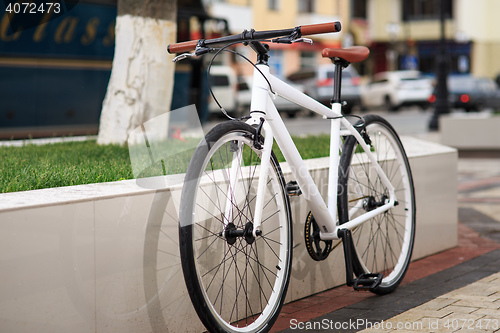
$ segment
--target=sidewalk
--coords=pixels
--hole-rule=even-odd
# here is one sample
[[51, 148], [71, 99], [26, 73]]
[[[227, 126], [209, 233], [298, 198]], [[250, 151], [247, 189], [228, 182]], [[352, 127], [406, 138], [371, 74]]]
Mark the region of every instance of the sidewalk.
[[345, 286], [337, 288], [285, 305], [278, 320], [273, 328], [272, 332], [357, 332], [367, 328], [364, 332], [454, 332], [459, 330], [473, 332], [500, 332], [500, 158], [460, 158], [458, 167], [459, 243], [456, 248], [413, 262], [401, 286], [394, 293], [384, 296], [379, 296], [366, 292], [357, 292]]

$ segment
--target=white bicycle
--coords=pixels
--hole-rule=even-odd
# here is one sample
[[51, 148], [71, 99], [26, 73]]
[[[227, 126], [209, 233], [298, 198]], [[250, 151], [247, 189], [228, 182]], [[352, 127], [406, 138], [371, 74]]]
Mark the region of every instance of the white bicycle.
[[[315, 260], [324, 260], [332, 250], [332, 241], [342, 239], [346, 265], [346, 283], [356, 289], [366, 289], [378, 294], [390, 293], [399, 285], [407, 270], [413, 248], [415, 229], [415, 195], [409, 162], [398, 135], [389, 123], [377, 115], [366, 115], [353, 125], [341, 114], [341, 70], [351, 63], [362, 61], [369, 56], [367, 47], [358, 46], [341, 49], [323, 49], [322, 56], [333, 59], [335, 75], [331, 109], [288, 85], [268, 72], [269, 46], [262, 42], [281, 43], [312, 42], [301, 36], [340, 31], [340, 22], [333, 22], [272, 31], [245, 31], [240, 35], [172, 44], [168, 46], [169, 53], [181, 53], [174, 61], [211, 52], [232, 51], [226, 47], [238, 43], [250, 46], [257, 54], [253, 82], [250, 116], [224, 122], [214, 127], [197, 147], [188, 167], [181, 198], [179, 237], [183, 273], [192, 303], [200, 319], [210, 332], [267, 332], [276, 320], [284, 301], [290, 277], [292, 257], [292, 226], [289, 195], [303, 195], [311, 210], [305, 222], [305, 242], [310, 256]], [[323, 198], [306, 167], [273, 103], [276, 94], [331, 120], [330, 158], [327, 203]], [[273, 140], [277, 142], [296, 180], [286, 184], [279, 164], [272, 150]]]

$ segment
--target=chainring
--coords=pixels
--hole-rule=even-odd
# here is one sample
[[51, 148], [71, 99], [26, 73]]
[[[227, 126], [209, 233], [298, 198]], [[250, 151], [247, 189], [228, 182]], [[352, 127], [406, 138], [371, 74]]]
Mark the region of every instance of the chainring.
[[321, 261], [326, 259], [332, 250], [332, 240], [322, 240], [320, 237], [320, 229], [311, 212], [310, 211], [305, 221], [304, 234], [305, 242], [308, 253], [313, 260], [317, 261]]

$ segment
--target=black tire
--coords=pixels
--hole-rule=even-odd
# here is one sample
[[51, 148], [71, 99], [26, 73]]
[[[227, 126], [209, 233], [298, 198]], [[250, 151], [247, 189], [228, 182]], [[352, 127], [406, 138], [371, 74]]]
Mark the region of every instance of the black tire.
[[393, 104], [391, 99], [390, 96], [386, 95], [384, 99], [384, 103], [383, 106], [386, 111], [393, 112], [397, 111], [397, 106], [396, 106]]
[[[191, 300], [200, 319], [210, 332], [267, 332], [276, 320], [284, 301], [290, 277], [292, 254], [292, 229], [290, 208], [284, 180], [279, 164], [274, 154], [271, 155], [271, 164], [268, 176], [261, 227], [262, 235], [254, 237], [226, 237], [223, 222], [227, 224], [226, 228], [242, 231], [253, 221], [258, 174], [261, 152], [252, 145], [256, 129], [240, 121], [227, 121], [213, 128], [197, 148], [191, 160], [187, 171], [181, 198], [179, 235], [181, 259], [184, 277]], [[239, 156], [243, 152], [243, 166], [237, 164], [239, 175], [248, 175], [247, 179], [232, 183], [229, 176], [233, 157]], [[230, 211], [223, 206], [230, 203]]]
[[[410, 165], [402, 144], [396, 132], [387, 121], [377, 115], [368, 115], [363, 118], [371, 143], [371, 149], [380, 165], [395, 188], [397, 205], [384, 213], [378, 215], [352, 230], [352, 238], [356, 252], [353, 256], [353, 268], [356, 276], [366, 273], [382, 273], [384, 277], [381, 284], [372, 291], [377, 294], [386, 294], [392, 292], [401, 282], [409, 265], [413, 248], [415, 233], [415, 195]], [[339, 175], [339, 194], [338, 201], [339, 219], [340, 225], [382, 204], [389, 195], [379, 176], [372, 167], [365, 154], [353, 136], [349, 136], [345, 142], [340, 160]]]

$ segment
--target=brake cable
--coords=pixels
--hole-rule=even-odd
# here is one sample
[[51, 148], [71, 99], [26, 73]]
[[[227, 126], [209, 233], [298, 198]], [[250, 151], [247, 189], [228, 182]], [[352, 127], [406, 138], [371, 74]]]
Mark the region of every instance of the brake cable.
[[[269, 80], [264, 74], [252, 61], [242, 54], [234, 50], [226, 49], [229, 47], [241, 43], [246, 46], [249, 43], [244, 41], [243, 42], [239, 41], [238, 42], [234, 42], [226, 45], [220, 48], [207, 48], [200, 45], [200, 51], [201, 51], [200, 55], [205, 53], [210, 52], [217, 50], [212, 58], [209, 63], [207, 69], [207, 79], [209, 91], [212, 97], [220, 109], [226, 117], [232, 120], [238, 120], [228, 115], [227, 111], [223, 108], [217, 99], [212, 89], [212, 85], [210, 79], [210, 70], [215, 59], [222, 51], [228, 52], [232, 53], [241, 57], [251, 64], [265, 79], [269, 87], [272, 94], [276, 95]], [[203, 50], [202, 48], [208, 49], [208, 51]]]

